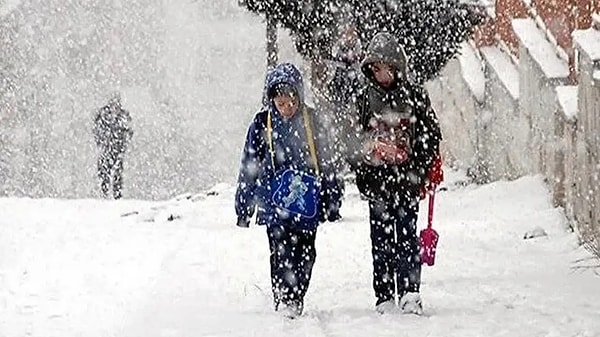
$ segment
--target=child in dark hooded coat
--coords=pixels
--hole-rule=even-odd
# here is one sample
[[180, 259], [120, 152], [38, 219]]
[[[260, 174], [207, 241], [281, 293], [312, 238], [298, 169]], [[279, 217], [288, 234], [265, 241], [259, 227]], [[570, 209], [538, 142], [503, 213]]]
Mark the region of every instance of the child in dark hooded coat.
[[[315, 239], [319, 222], [339, 220], [340, 190], [332, 162], [331, 143], [327, 132], [322, 126], [314, 109], [305, 104], [302, 76], [294, 65], [284, 62], [267, 74], [262, 108], [255, 116], [249, 127], [241, 161], [235, 204], [238, 226], [247, 228], [256, 210], [256, 224], [266, 226], [270, 249], [271, 280], [275, 310], [290, 318], [301, 315], [316, 256]], [[285, 171], [306, 173], [316, 177], [320, 190], [314, 207], [316, 214], [311, 217], [294, 213], [277, 203], [276, 194], [281, 175]], [[294, 193], [287, 194], [281, 199], [302, 208], [310, 208], [311, 197], [303, 198], [309, 189], [296, 176]]]
[[367, 81], [357, 95], [356, 102], [357, 112], [353, 117], [358, 136], [349, 141], [347, 157], [356, 175], [356, 184], [362, 195], [369, 200], [369, 209], [373, 262], [373, 286], [377, 300], [376, 308], [379, 313], [397, 310], [395, 297], [399, 298], [399, 309], [406, 313], [422, 313], [422, 305], [419, 293], [421, 266], [417, 220], [419, 202], [423, 190], [440, 183], [432, 180], [431, 167], [442, 167], [434, 164], [439, 156], [441, 134], [437, 118], [432, 108], [426, 91], [420, 86], [411, 82], [407, 73], [407, 58], [402, 47], [390, 33], [378, 33], [370, 43], [360, 67]]

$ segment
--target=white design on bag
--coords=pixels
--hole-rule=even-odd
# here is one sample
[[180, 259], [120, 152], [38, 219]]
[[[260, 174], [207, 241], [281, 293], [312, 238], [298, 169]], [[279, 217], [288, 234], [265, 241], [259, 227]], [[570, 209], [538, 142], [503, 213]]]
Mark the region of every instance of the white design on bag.
[[302, 182], [302, 177], [299, 175], [293, 175], [289, 188], [289, 194], [283, 198], [286, 208], [290, 206], [291, 204], [296, 203], [301, 210], [305, 212], [306, 208], [304, 197], [307, 191], [308, 191], [308, 187], [306, 183]]

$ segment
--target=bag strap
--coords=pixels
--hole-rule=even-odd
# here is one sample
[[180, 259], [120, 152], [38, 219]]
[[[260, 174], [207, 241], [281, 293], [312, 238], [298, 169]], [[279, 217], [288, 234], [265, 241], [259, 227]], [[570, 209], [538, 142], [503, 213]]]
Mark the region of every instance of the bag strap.
[[316, 147], [315, 145], [314, 138], [312, 130], [310, 117], [308, 113], [308, 109], [305, 107], [303, 110], [303, 114], [305, 127], [309, 148], [313, 162], [317, 175], [321, 174], [320, 173], [316, 151]]
[[267, 135], [270, 155], [273, 169], [275, 169], [275, 162], [274, 158], [275, 158], [274, 148], [272, 136], [272, 121], [270, 109], [268, 109], [267, 112]]
[[[303, 112], [303, 117], [306, 134], [312, 161], [317, 174], [319, 176], [320, 172], [314, 139], [310, 118], [307, 107], [304, 107]], [[273, 141], [272, 134], [272, 118], [270, 108], [267, 112], [267, 135], [269, 146], [269, 151], [271, 156], [271, 160], [273, 168], [275, 169], [275, 154]]]

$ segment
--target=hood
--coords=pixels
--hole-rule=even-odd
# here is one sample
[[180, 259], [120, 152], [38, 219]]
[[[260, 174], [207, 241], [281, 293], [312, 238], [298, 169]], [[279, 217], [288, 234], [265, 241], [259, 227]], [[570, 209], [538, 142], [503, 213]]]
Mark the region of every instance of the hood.
[[398, 80], [402, 82], [407, 79], [407, 57], [403, 48], [392, 34], [385, 32], [380, 32], [373, 38], [369, 44], [364, 58], [361, 64], [361, 71], [371, 80], [373, 80], [373, 75], [368, 66], [371, 64], [379, 62], [389, 64], [395, 67], [397, 71]]
[[297, 67], [290, 63], [281, 63], [269, 72], [266, 77], [265, 86], [263, 94], [263, 101], [266, 105], [270, 104], [268, 96], [268, 92], [276, 86], [281, 84], [285, 84], [293, 87], [297, 94], [300, 101], [300, 106], [304, 105], [304, 89], [302, 76]]

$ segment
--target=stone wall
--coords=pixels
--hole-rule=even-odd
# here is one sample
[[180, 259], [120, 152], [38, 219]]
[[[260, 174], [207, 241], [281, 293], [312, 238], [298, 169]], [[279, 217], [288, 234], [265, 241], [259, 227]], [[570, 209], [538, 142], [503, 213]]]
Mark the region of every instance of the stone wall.
[[477, 123], [481, 120], [477, 116], [480, 104], [473, 93], [474, 89], [470, 86], [465, 77], [461, 73], [461, 65], [458, 60], [454, 60], [447, 66], [445, 74], [435, 81], [428, 83], [428, 88], [432, 100], [432, 104], [436, 111], [442, 127], [443, 138], [442, 151], [447, 164], [454, 167], [465, 169], [473, 167], [477, 164], [478, 146], [478, 127]]
[[[564, 208], [566, 216], [575, 223], [580, 231], [600, 233], [600, 138], [600, 30], [590, 29], [577, 31], [574, 35], [575, 47], [578, 51], [577, 83], [573, 84], [567, 60], [560, 57], [552, 44], [530, 19], [514, 19], [511, 27], [519, 41], [518, 61], [498, 47], [489, 46], [476, 49], [467, 43], [463, 48], [463, 55], [449, 63], [441, 77], [428, 84], [434, 107], [437, 111], [444, 135], [443, 149], [446, 164], [467, 170], [479, 181], [492, 181], [502, 179], [511, 179], [530, 174], [541, 174], [545, 176], [552, 191], [554, 204]], [[478, 72], [484, 79], [473, 80]]]
[[578, 159], [580, 179], [579, 179], [578, 192], [582, 200], [575, 201], [575, 220], [586, 230], [591, 230], [600, 233], [600, 175], [600, 61], [600, 31], [593, 29], [579, 31], [574, 34], [579, 57], [578, 61], [579, 67], [578, 110], [578, 125], [577, 129], [578, 147], [578, 153], [582, 158]]

